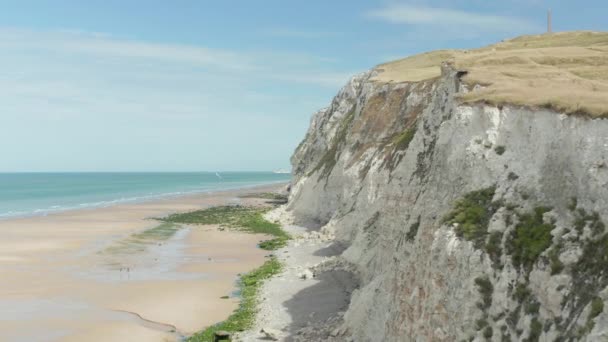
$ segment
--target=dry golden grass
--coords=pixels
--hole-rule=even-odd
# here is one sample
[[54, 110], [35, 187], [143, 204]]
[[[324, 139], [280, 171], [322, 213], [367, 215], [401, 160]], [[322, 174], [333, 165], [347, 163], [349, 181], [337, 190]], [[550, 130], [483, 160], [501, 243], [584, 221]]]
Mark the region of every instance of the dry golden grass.
[[463, 80], [469, 86], [480, 85], [484, 87], [465, 94], [460, 98], [466, 103], [484, 102], [496, 105], [511, 104], [534, 107], [544, 107], [570, 114], [582, 114], [594, 117], [608, 117], [608, 33], [592, 32], [565, 32], [559, 33], [519, 37], [486, 47], [473, 50], [443, 50], [417, 55], [378, 66], [379, 74], [374, 80], [381, 82], [416, 82], [440, 76], [440, 66], [442, 62], [451, 62], [457, 69], [469, 71]]
[[453, 58], [455, 51], [449, 50], [441, 50], [432, 52], [420, 54], [403, 59], [379, 65], [376, 70], [382, 71], [374, 78], [379, 81], [389, 82], [391, 81], [400, 82], [405, 81], [416, 82], [434, 78], [441, 75], [440, 66], [442, 62]]

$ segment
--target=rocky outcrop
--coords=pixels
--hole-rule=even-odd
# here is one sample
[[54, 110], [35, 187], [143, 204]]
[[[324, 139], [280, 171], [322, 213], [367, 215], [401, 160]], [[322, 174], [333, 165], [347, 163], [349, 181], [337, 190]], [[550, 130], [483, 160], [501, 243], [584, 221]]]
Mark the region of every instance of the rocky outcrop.
[[608, 310], [603, 310], [608, 294], [608, 237], [603, 223], [608, 217], [608, 120], [563, 115], [546, 109], [461, 103], [458, 98], [470, 90], [459, 81], [463, 73], [444, 63], [440, 77], [424, 81], [399, 83], [374, 81], [375, 70], [353, 77], [328, 107], [314, 114], [308, 133], [292, 157], [293, 179], [288, 207], [299, 224], [321, 228], [349, 246], [340, 256], [355, 266], [362, 279], [361, 287], [353, 293], [341, 330], [355, 341], [397, 341], [524, 340], [608, 340]]

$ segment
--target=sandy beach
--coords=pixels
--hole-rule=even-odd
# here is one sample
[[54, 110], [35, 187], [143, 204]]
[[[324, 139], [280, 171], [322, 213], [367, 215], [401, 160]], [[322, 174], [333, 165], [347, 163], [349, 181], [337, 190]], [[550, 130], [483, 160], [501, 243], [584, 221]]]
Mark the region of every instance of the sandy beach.
[[169, 214], [229, 203], [254, 204], [263, 200], [239, 198], [240, 194], [277, 190], [280, 184], [261, 187], [171, 198], [142, 203], [64, 212], [46, 216], [21, 218], [0, 221], [0, 275], [0, 341], [173, 341], [226, 318], [238, 306], [238, 299], [231, 296], [239, 273], [247, 272], [262, 264], [268, 252], [256, 247], [265, 236], [232, 231], [221, 231], [215, 226], [181, 226], [170, 238], [143, 242], [133, 239], [134, 235], [158, 226], [160, 222], [151, 219]]

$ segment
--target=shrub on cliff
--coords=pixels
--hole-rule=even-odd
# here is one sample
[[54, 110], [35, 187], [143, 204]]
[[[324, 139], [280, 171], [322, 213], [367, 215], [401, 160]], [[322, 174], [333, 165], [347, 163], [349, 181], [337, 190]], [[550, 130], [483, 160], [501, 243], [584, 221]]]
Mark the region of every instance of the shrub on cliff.
[[465, 195], [461, 200], [457, 201], [452, 211], [445, 217], [444, 222], [457, 225], [455, 229], [457, 236], [473, 242], [477, 248], [481, 248], [485, 242], [489, 221], [499, 207], [499, 203], [493, 202], [492, 200], [494, 196], [496, 188], [494, 186], [471, 192]]
[[552, 242], [552, 237], [551, 232], [554, 228], [553, 224], [544, 222], [543, 215], [552, 208], [540, 207], [536, 207], [533, 213], [527, 213], [519, 215], [519, 222], [507, 242], [507, 248], [510, 255], [512, 255], [513, 264], [516, 266], [523, 266], [527, 269], [531, 269], [538, 258], [545, 250], [551, 246]]

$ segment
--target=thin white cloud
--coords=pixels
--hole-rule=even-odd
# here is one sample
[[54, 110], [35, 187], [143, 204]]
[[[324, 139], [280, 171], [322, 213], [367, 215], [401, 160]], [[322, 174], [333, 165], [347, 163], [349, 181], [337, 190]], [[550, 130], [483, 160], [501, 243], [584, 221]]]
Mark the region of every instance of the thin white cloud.
[[366, 16], [387, 22], [397, 24], [420, 25], [432, 25], [442, 27], [450, 26], [455, 30], [459, 30], [463, 28], [495, 32], [534, 31], [539, 29], [538, 25], [520, 18], [490, 14], [484, 14], [459, 10], [443, 8], [416, 6], [405, 4], [393, 4], [385, 7], [367, 12]]
[[188, 63], [203, 66], [217, 67], [227, 69], [245, 70], [254, 68], [253, 63], [248, 56], [244, 56], [235, 52], [188, 45], [153, 43], [122, 39], [99, 33], [88, 33], [83, 31], [65, 30], [49, 32], [13, 29], [0, 29], [0, 49], [41, 49], [55, 51], [86, 54], [103, 57], [133, 58], [163, 61]]
[[282, 28], [269, 28], [261, 30], [261, 33], [268, 36], [284, 38], [304, 38], [308, 39], [319, 38], [323, 38], [336, 37], [341, 35], [337, 32], [321, 31], [300, 29]]
[[159, 63], [177, 68], [205, 68], [213, 75], [235, 78], [245, 78], [249, 80], [276, 80], [298, 84], [303, 83], [336, 88], [343, 85], [342, 76], [337, 76], [334, 70], [337, 60], [305, 53], [278, 51], [240, 51], [211, 48], [200, 46], [177, 44], [154, 43], [115, 37], [107, 34], [74, 30], [41, 31], [5, 28], [0, 28], [0, 51], [5, 51], [10, 53], [39, 51], [39, 55], [48, 54], [70, 56], [80, 56], [92, 61], [123, 64], [128, 63], [135, 66], [155, 65]]
[[302, 84], [321, 85], [329, 87], [340, 87], [346, 84], [346, 82], [357, 72], [333, 73], [328, 72], [328, 73], [319, 74], [317, 75], [305, 73], [283, 73], [271, 76], [271, 78], [277, 80], [292, 83]]

